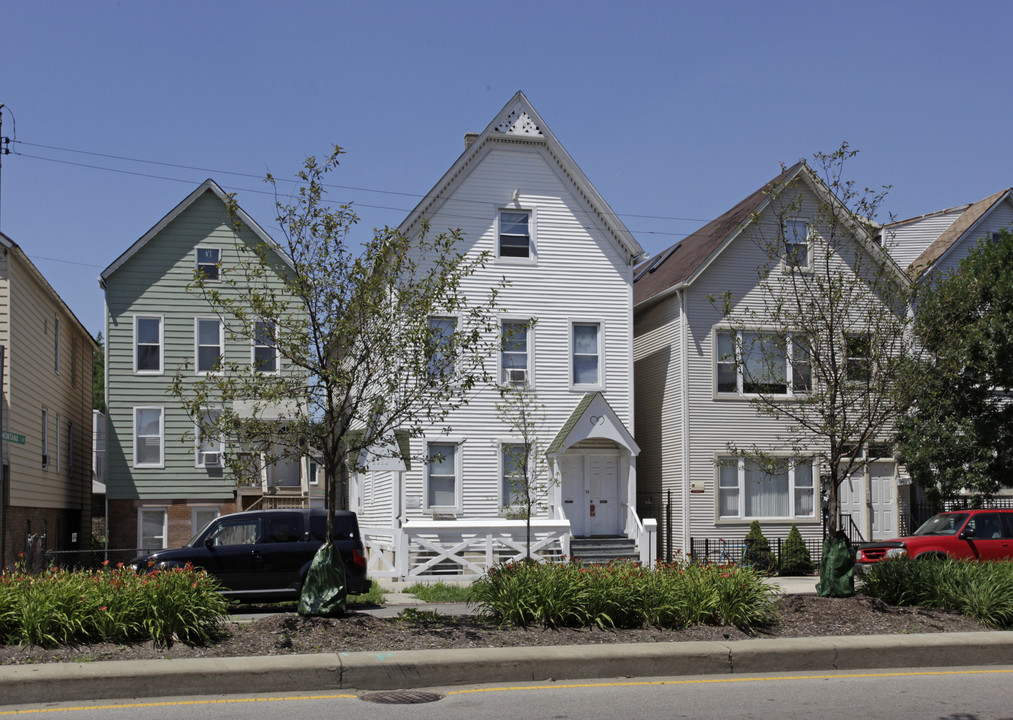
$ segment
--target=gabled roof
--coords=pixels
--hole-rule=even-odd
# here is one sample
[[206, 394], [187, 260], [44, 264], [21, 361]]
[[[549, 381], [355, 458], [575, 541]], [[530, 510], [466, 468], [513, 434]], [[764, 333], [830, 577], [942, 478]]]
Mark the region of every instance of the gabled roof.
[[601, 392], [595, 391], [584, 395], [546, 449], [546, 455], [553, 455], [564, 451], [578, 442], [591, 438], [602, 438], [611, 440], [626, 448], [635, 456], [639, 454], [640, 450], [633, 437], [606, 400]]
[[24, 263], [30, 275], [34, 277], [45, 293], [69, 316], [91, 343], [93, 352], [99, 350], [99, 345], [75, 314], [64, 301], [30, 259], [20, 246], [4, 233], [0, 232], [0, 246]]
[[[799, 161], [759, 188], [722, 215], [656, 256], [638, 266], [634, 273], [634, 308], [692, 284], [735, 238], [741, 234], [778, 194], [797, 182], [802, 182], [819, 197], [846, 217], [854, 217], [804, 161]], [[850, 224], [858, 239], [871, 249], [875, 244], [864, 224], [857, 218]], [[899, 278], [904, 274], [888, 256], [886, 261], [893, 265]]]
[[[108, 278], [164, 229], [168, 225], [198, 200], [206, 192], [212, 192], [223, 204], [228, 205], [228, 196], [214, 180], [208, 178], [123, 253], [100, 274], [100, 285], [104, 286]], [[274, 250], [287, 266], [293, 267], [291, 260], [278, 244], [241, 208], [237, 206], [237, 217], [245, 225], [251, 229], [255, 236]]]
[[1013, 188], [1008, 188], [967, 206], [956, 220], [913, 261], [908, 271], [912, 278], [916, 278], [931, 270], [932, 266], [963, 239], [973, 233], [987, 215], [1003, 201], [1013, 202]]
[[401, 224], [398, 229], [408, 235], [421, 219], [432, 215], [452, 193], [455, 187], [466, 175], [472, 163], [483, 154], [492, 143], [523, 143], [545, 147], [604, 230], [632, 261], [643, 255], [643, 250], [634, 237], [597, 191], [538, 114], [523, 93], [518, 91], [489, 124], [468, 147]]

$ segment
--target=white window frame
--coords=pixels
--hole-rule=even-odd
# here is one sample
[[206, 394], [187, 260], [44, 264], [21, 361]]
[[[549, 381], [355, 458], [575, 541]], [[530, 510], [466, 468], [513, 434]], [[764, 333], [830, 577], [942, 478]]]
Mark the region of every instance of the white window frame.
[[[535, 212], [534, 208], [508, 207], [502, 207], [497, 210], [495, 225], [495, 256], [499, 263], [528, 265], [537, 263], [536, 223]], [[502, 237], [506, 234], [502, 232], [503, 226], [503, 213], [514, 213], [527, 215], [528, 221], [528, 256], [521, 257], [502, 254]], [[522, 237], [517, 234], [509, 234], [508, 237]]]
[[[195, 467], [200, 468], [223, 468], [222, 458], [224, 453], [224, 441], [220, 438], [216, 441], [213, 439], [205, 438], [202, 442], [200, 424], [195, 422], [194, 427], [195, 453]], [[219, 457], [219, 462], [214, 465], [207, 465], [204, 455], [208, 453], [218, 453]], [[204, 411], [207, 413], [215, 413], [220, 415], [221, 411], [209, 409]]]
[[48, 432], [49, 426], [48, 409], [43, 407], [41, 411], [41, 463], [43, 469], [48, 469], [50, 464], [49, 443], [49, 436]]
[[[499, 332], [500, 342], [498, 378], [502, 384], [525, 384], [530, 387], [534, 387], [534, 365], [533, 361], [534, 351], [534, 326], [529, 318], [525, 319], [513, 318], [501, 318]], [[524, 334], [525, 340], [525, 379], [523, 383], [517, 380], [511, 380], [505, 361], [507, 352], [519, 354], [515, 351], [508, 351], [504, 349], [503, 342], [506, 325], [526, 325]], [[518, 370], [522, 368], [510, 368], [510, 370]]]
[[[433, 339], [436, 340], [436, 334], [434, 326], [434, 322], [445, 321], [451, 322], [453, 326], [450, 335], [451, 337], [456, 334], [459, 326], [459, 318], [455, 315], [433, 315], [427, 319], [428, 326], [433, 335]], [[433, 362], [439, 360], [440, 350], [444, 343], [440, 342], [434, 347], [434, 351], [431, 355], [427, 363], [427, 367], [430, 377], [434, 377], [436, 369]], [[456, 374], [456, 366], [445, 370], [451, 376]]]
[[[591, 320], [577, 319], [571, 321], [569, 325], [569, 376], [571, 389], [588, 390], [599, 390], [605, 388], [604, 337], [605, 326], [602, 320]], [[597, 377], [594, 383], [577, 383], [575, 363], [577, 358], [576, 337], [576, 326], [595, 326], [597, 330], [597, 348], [595, 354], [597, 361]], [[580, 355], [588, 355], [586, 352]]]
[[61, 322], [59, 317], [54, 317], [54, 329], [55, 333], [54, 342], [54, 371], [57, 376], [61, 373]]
[[[215, 283], [220, 282], [221, 272], [222, 253], [221, 248], [209, 246], [197, 246], [195, 249], [195, 266], [194, 264], [195, 273], [206, 267], [214, 266], [216, 270], [216, 277], [210, 277], [205, 271], [205, 282], [211, 282]], [[217, 255], [217, 259], [215, 263], [200, 262], [200, 257], [201, 251], [214, 251]]]
[[144, 516], [149, 513], [153, 514], [158, 513], [162, 515], [162, 534], [161, 536], [162, 544], [161, 548], [150, 548], [154, 550], [168, 548], [168, 508], [164, 506], [149, 506], [137, 508], [137, 548], [144, 548]]
[[[848, 383], [859, 384], [866, 384], [871, 382], [874, 368], [873, 361], [872, 334], [867, 332], [858, 332], [845, 334], [845, 378]], [[865, 346], [863, 355], [853, 355], [855, 341], [861, 341]], [[854, 372], [852, 366], [864, 366], [860, 377], [853, 377]]]
[[[779, 333], [762, 328], [753, 328], [739, 329], [724, 327], [716, 327], [712, 336], [714, 385], [714, 397], [756, 397], [760, 395], [772, 395], [786, 397], [807, 395], [811, 391], [812, 383], [812, 375], [811, 352], [808, 364], [803, 362], [801, 357], [796, 357], [796, 348], [804, 346], [804, 336], [798, 335], [801, 341], [796, 341], [795, 335], [789, 335], [785, 348], [784, 355], [785, 374], [784, 378], [785, 392], [767, 393], [746, 389], [746, 383], [743, 352], [745, 335], [770, 336], [776, 339]], [[720, 381], [721, 375], [721, 366], [732, 366], [735, 373], [736, 386], [734, 390], [722, 389]], [[731, 357], [721, 351], [721, 337], [731, 337], [733, 342], [733, 351]], [[803, 381], [805, 376], [797, 372], [796, 368], [808, 366], [808, 387], [796, 389], [795, 384]]]
[[[135, 375], [164, 375], [164, 316], [157, 314], [146, 314], [142, 313], [133, 315], [133, 371]], [[138, 330], [138, 325], [140, 320], [157, 320], [158, 324], [158, 369], [154, 370], [148, 369], [139, 369], [138, 364], [138, 352], [140, 345]], [[145, 346], [150, 346], [150, 343], [146, 343]]]
[[[255, 320], [253, 326], [253, 331], [251, 334], [251, 368], [254, 373], [265, 375], [278, 375], [281, 370], [281, 357], [280, 350], [277, 343], [278, 333], [278, 326], [274, 321], [262, 320]], [[262, 370], [258, 368], [256, 357], [258, 348], [274, 349], [274, 370]], [[273, 345], [258, 343], [258, 334], [257, 330], [259, 325], [264, 325], [273, 327], [273, 336], [274, 340]]]
[[211, 322], [217, 323], [218, 327], [218, 334], [219, 364], [224, 362], [224, 324], [221, 318], [217, 316], [196, 316], [194, 320], [194, 366], [196, 375], [201, 376], [216, 375], [221, 372], [218, 370], [201, 370], [200, 349], [203, 347], [214, 347], [211, 345], [202, 345], [200, 341], [200, 323]]
[[[165, 446], [165, 434], [164, 430], [165, 420], [165, 409], [161, 406], [133, 406], [133, 467], [138, 468], [164, 468]], [[159, 460], [156, 462], [151, 462], [143, 463], [138, 460], [139, 438], [138, 432], [139, 430], [138, 418], [141, 411], [147, 411], [149, 410], [157, 410], [159, 414]], [[145, 435], [144, 437], [154, 437]]]
[[[746, 515], [746, 463], [757, 462], [744, 457], [719, 456], [715, 459], [715, 517], [717, 521], [737, 521], [750, 522], [754, 520], [779, 520], [796, 522], [817, 521], [819, 516], [817, 511], [819, 498], [817, 485], [819, 476], [815, 457], [797, 458], [785, 456], [776, 459], [786, 461], [788, 515]], [[809, 485], [799, 485], [796, 468], [804, 464], [808, 464], [811, 472]], [[723, 493], [734, 496], [735, 512], [723, 514]], [[806, 514], [799, 514], [799, 492], [809, 495], [810, 512]], [[737, 479], [735, 485], [726, 482], [733, 476]]]
[[[193, 505], [191, 508], [191, 536], [193, 536], [213, 520], [221, 516], [221, 512], [219, 507], [214, 505]], [[198, 523], [198, 514], [207, 513], [213, 513], [214, 517], [203, 523]]]
[[[426, 512], [432, 514], [455, 514], [462, 511], [462, 471], [463, 439], [442, 436], [440, 437], [426, 439], [426, 458], [424, 478], [423, 497], [423, 505]], [[429, 460], [432, 454], [432, 446], [451, 446], [455, 447], [454, 456], [454, 503], [450, 505], [434, 505], [430, 503], [430, 479], [432, 464]]]
[[[500, 483], [500, 502], [499, 504], [501, 511], [506, 511], [512, 508], [523, 509], [518, 506], [513, 505], [513, 501], [509, 496], [510, 493], [520, 493], [517, 489], [508, 486], [507, 470], [506, 466], [507, 452], [507, 448], [518, 447], [522, 448], [525, 444], [522, 439], [508, 439], [499, 442], [498, 465]], [[529, 449], [527, 460], [529, 467], [532, 460], [531, 454]], [[529, 473], [525, 470], [525, 476]], [[522, 501], [522, 497], [517, 499]]]
[[[806, 271], [811, 269], [812, 265], [813, 231], [810, 222], [804, 218], [788, 218], [783, 221], [783, 244], [781, 250], [781, 260], [783, 268], [790, 270]], [[800, 263], [793, 260], [799, 253], [797, 249], [802, 246], [803, 242], [799, 241], [799, 225], [804, 228], [805, 263]]]

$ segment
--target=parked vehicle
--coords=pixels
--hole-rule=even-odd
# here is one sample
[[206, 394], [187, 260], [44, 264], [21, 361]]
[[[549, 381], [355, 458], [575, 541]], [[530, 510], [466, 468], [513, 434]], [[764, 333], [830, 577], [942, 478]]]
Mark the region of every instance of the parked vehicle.
[[[326, 534], [326, 509], [280, 509], [243, 512], [217, 517], [181, 548], [160, 551], [133, 559], [130, 565], [140, 572], [181, 567], [189, 563], [216, 577], [225, 588], [222, 594], [233, 599], [265, 601], [297, 599], [307, 570], [313, 557], [322, 544]], [[347, 588], [350, 595], [368, 592], [371, 583], [366, 574], [366, 558], [355, 512], [335, 510], [333, 539], [344, 562]]]
[[987, 560], [1013, 559], [1013, 510], [983, 510], [954, 511], [937, 514], [924, 523], [910, 536], [890, 540], [865, 543], [860, 545], [857, 551], [856, 563], [859, 570], [867, 570], [871, 565], [884, 560], [905, 555], [914, 558], [952, 557], [960, 559]]

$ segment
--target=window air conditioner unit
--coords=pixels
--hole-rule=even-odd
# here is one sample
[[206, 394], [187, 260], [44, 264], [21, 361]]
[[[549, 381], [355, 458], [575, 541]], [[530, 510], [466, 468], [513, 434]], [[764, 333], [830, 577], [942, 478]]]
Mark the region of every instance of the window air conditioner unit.
[[527, 382], [527, 369], [510, 369], [508, 372], [508, 379], [511, 384], [523, 384]]
[[207, 467], [221, 467], [221, 453], [217, 452], [203, 452], [204, 466]]

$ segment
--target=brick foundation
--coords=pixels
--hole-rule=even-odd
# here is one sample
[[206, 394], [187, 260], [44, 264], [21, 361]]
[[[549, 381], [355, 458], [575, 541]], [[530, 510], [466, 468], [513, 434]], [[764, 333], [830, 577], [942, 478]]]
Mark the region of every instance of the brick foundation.
[[[2, 561], [4, 567], [12, 567], [19, 558], [29, 552], [28, 543], [32, 544], [31, 553], [37, 555], [45, 550], [73, 550], [89, 547], [90, 534], [82, 534], [82, 512], [78, 510], [8, 506], [4, 513], [4, 553]], [[90, 528], [86, 528], [86, 533], [90, 533]]]
[[117, 549], [138, 547], [138, 510], [142, 508], [164, 508], [168, 509], [167, 535], [166, 544], [168, 548], [179, 547], [186, 543], [199, 528], [192, 527], [192, 511], [194, 507], [216, 508], [221, 515], [229, 514], [236, 511], [236, 498], [222, 498], [218, 499], [196, 501], [176, 500], [108, 500], [108, 511], [109, 547]]

